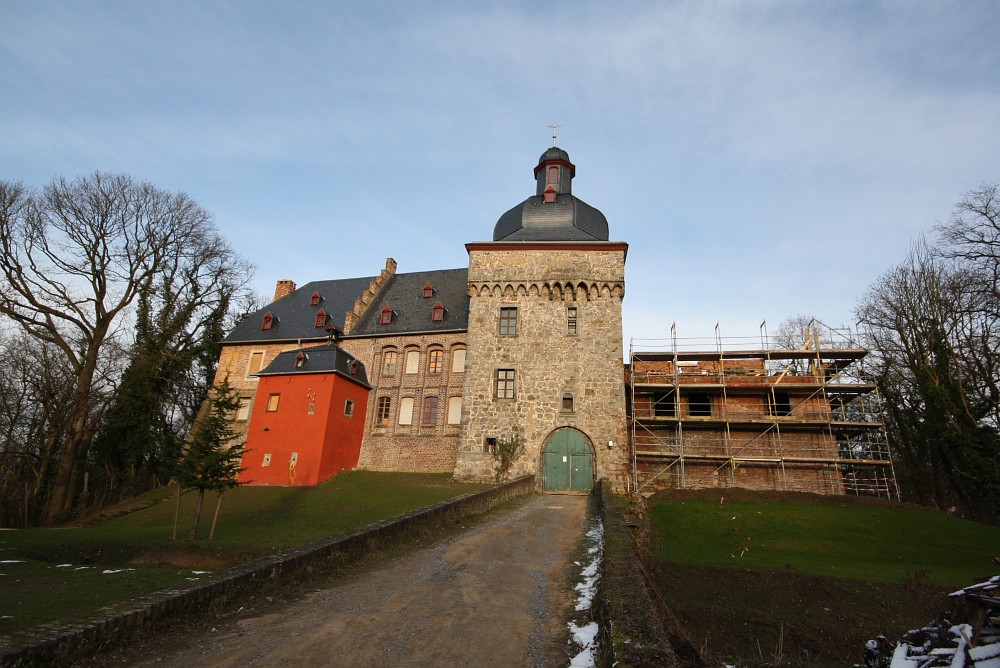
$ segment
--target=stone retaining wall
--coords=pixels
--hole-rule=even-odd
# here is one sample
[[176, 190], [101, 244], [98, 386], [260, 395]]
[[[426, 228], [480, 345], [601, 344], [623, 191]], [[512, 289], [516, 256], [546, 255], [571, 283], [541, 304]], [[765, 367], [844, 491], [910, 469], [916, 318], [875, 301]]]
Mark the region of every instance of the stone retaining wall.
[[604, 532], [604, 552], [594, 609], [594, 616], [600, 628], [598, 666], [661, 667], [670, 668], [679, 664], [661, 620], [658, 616], [640, 568], [639, 558], [632, 539], [625, 527], [623, 515], [609, 481], [602, 479], [597, 486]]
[[214, 574], [209, 580], [165, 590], [128, 602], [105, 608], [101, 612], [76, 621], [52, 623], [0, 638], [0, 667], [51, 665], [57, 660], [66, 663], [123, 634], [167, 616], [199, 610], [218, 598], [291, 579], [336, 559], [361, 557], [410, 534], [434, 528], [470, 515], [485, 512], [507, 500], [533, 493], [535, 489], [534, 476], [526, 476], [482, 491], [472, 493], [371, 525], [355, 532], [325, 539], [297, 548], [282, 551]]

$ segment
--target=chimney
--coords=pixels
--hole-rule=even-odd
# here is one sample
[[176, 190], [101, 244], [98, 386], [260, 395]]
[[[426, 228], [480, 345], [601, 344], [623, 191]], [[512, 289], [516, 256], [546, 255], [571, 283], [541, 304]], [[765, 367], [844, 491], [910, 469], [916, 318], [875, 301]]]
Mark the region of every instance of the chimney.
[[286, 279], [277, 280], [274, 296], [274, 302], [292, 293], [296, 289], [296, 285], [294, 281]]

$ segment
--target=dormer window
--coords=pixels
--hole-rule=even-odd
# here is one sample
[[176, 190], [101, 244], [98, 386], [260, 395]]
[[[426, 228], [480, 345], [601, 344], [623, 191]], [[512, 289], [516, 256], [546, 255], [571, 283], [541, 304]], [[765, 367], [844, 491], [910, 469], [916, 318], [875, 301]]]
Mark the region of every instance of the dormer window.
[[432, 321], [437, 322], [443, 321], [445, 310], [444, 306], [439, 302], [432, 308]]
[[547, 172], [547, 184], [559, 184], [559, 167], [555, 166], [549, 166]]
[[390, 307], [387, 306], [382, 309], [380, 317], [380, 325], [387, 325], [392, 322], [393, 312]]
[[556, 193], [555, 189], [550, 186], [544, 191], [544, 203], [556, 203]]
[[308, 358], [304, 353], [300, 352], [296, 356], [294, 364], [295, 368], [299, 368], [303, 367], [305, 362]]
[[269, 331], [272, 327], [272, 325], [274, 318], [271, 312], [267, 312], [263, 317], [262, 324], [262, 331]]
[[351, 365], [351, 372], [350, 370], [351, 375], [357, 375], [359, 367], [359, 363], [356, 359]]
[[315, 328], [323, 328], [326, 324], [327, 314], [324, 309], [320, 309], [317, 313], [315, 319]]
[[424, 299], [433, 297], [434, 290], [430, 283], [426, 283], [423, 289], [422, 296]]
[[310, 305], [313, 306], [319, 305], [322, 300], [322, 296], [315, 290], [310, 299]]

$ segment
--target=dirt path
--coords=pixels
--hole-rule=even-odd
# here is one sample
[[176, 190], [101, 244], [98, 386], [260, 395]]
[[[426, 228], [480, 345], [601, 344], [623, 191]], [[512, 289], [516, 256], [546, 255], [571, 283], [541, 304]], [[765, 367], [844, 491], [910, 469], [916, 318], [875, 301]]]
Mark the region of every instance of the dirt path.
[[131, 657], [131, 665], [150, 666], [520, 666], [566, 666], [571, 657], [566, 623], [572, 614], [572, 587], [581, 567], [574, 565], [587, 525], [587, 496], [539, 496], [513, 511], [490, 519], [433, 545], [420, 548], [258, 616], [213, 622], [216, 628], [158, 640], [145, 657]]

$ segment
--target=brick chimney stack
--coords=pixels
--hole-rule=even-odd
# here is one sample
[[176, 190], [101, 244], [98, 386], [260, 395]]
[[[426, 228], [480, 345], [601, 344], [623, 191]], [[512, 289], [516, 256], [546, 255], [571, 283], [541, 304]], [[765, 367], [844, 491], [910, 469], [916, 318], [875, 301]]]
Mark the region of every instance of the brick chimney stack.
[[286, 279], [277, 280], [274, 296], [274, 302], [292, 293], [296, 289], [296, 285], [294, 281]]

